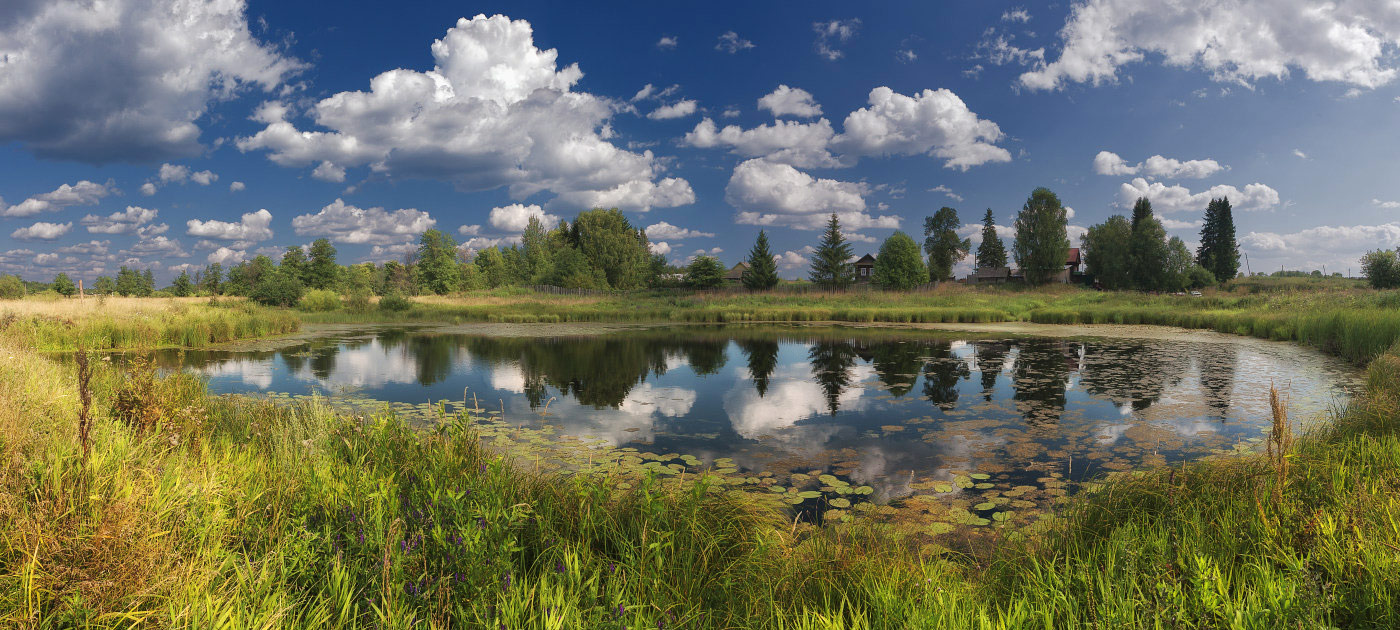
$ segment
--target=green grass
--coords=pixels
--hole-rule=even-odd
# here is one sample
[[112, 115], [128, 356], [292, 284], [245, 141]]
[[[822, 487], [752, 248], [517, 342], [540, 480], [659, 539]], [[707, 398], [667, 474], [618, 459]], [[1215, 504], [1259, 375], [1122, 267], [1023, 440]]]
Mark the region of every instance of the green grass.
[[264, 337], [295, 332], [301, 328], [301, 320], [291, 311], [257, 306], [251, 303], [227, 301], [221, 306], [178, 304], [166, 309], [135, 313], [122, 311], [119, 306], [72, 316], [66, 315], [0, 313], [0, 337], [18, 346], [39, 351], [68, 351], [84, 348], [92, 350], [147, 349], [166, 347], [200, 348], [235, 340]]
[[[0, 396], [0, 626], [23, 628], [82, 627], [275, 628], [327, 627], [686, 628], [848, 628], [1303, 627], [1388, 628], [1400, 626], [1400, 353], [1386, 342], [1386, 294], [1215, 296], [1192, 301], [1075, 292], [1066, 295], [988, 294], [1025, 307], [1018, 319], [1051, 312], [1079, 321], [1111, 314], [1152, 324], [1156, 312], [1194, 313], [1213, 329], [1232, 317], [1233, 332], [1291, 339], [1370, 360], [1365, 391], [1329, 425], [1297, 441], [1283, 479], [1264, 455], [1213, 459], [1166, 470], [1122, 475], [1074, 498], [1047, 532], [958, 553], [909, 547], [895, 532], [870, 524], [795, 528], [781, 514], [732, 494], [710, 492], [702, 479], [652, 481], [622, 492], [607, 477], [539, 475], [483, 449], [465, 418], [449, 418], [435, 431], [413, 431], [392, 417], [350, 417], [315, 400], [286, 405], [208, 395], [200, 382], [184, 374], [145, 382], [103, 364], [93, 379], [98, 419], [87, 464], [76, 442], [77, 395], [73, 367], [1, 343]], [[159, 429], [142, 434], [112, 417], [117, 399], [140, 402]]]

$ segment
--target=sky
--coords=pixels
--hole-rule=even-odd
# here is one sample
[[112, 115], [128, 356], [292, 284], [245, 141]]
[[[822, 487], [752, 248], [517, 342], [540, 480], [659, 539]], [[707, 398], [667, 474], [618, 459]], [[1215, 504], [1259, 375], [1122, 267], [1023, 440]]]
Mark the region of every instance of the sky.
[[341, 262], [403, 260], [427, 228], [451, 233], [466, 254], [516, 241], [530, 215], [552, 223], [592, 207], [618, 207], [676, 264], [710, 253], [728, 265], [743, 259], [760, 228], [767, 231], [785, 277], [803, 277], [827, 216], [836, 212], [861, 255], [898, 229], [922, 239], [923, 220], [943, 206], [954, 207], [975, 245], [986, 208], [1010, 238], [1013, 218], [1034, 187], [1050, 187], [1071, 210], [1070, 238], [1147, 196], [1170, 233], [1195, 247], [1205, 206], [1212, 197], [1229, 197], [1248, 270], [1311, 269], [1357, 273], [1359, 255], [1400, 244], [1400, 1], [1084, 0], [1048, 4], [1000, 1], [723, 3], [426, 2], [411, 6], [380, 2], [304, 3], [228, 0], [16, 0], [0, 5], [0, 272], [46, 281], [60, 271], [89, 282], [124, 265], [153, 269], [159, 280], [218, 261], [225, 266], [324, 237], [336, 244]]

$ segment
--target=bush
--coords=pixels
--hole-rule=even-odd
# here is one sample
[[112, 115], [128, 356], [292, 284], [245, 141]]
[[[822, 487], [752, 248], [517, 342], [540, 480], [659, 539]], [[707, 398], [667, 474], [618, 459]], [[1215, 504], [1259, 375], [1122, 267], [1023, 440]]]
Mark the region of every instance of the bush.
[[353, 291], [345, 298], [345, 306], [348, 311], [355, 313], [365, 313], [370, 311], [373, 305], [370, 300], [370, 293], [367, 291]]
[[698, 289], [710, 289], [720, 287], [724, 282], [724, 269], [717, 259], [711, 256], [699, 256], [692, 261], [685, 271], [685, 281], [688, 286]]
[[384, 311], [399, 312], [406, 311], [412, 307], [412, 302], [401, 295], [395, 293], [391, 293], [382, 297], [379, 303], [379, 308]]
[[300, 299], [299, 308], [305, 311], [314, 312], [322, 312], [338, 310], [341, 306], [341, 300], [338, 294], [333, 291], [322, 289], [313, 289]]
[[266, 306], [294, 306], [300, 299], [303, 292], [303, 287], [300, 281], [284, 273], [274, 273], [256, 286], [249, 296], [253, 301]]
[[19, 299], [23, 298], [26, 292], [23, 282], [17, 276], [7, 275], [0, 278], [0, 299]]
[[1369, 252], [1362, 257], [1362, 270], [1373, 288], [1380, 289], [1387, 289], [1400, 287], [1400, 260], [1397, 260], [1397, 252], [1393, 250], [1377, 250]]

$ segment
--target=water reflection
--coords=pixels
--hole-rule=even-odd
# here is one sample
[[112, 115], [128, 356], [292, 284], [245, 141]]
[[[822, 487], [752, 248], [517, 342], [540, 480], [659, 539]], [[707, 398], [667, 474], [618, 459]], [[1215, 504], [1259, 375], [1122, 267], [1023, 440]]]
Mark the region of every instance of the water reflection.
[[1222, 341], [976, 337], [871, 328], [735, 327], [640, 328], [617, 333], [519, 337], [434, 333], [401, 328], [376, 329], [310, 341], [278, 351], [168, 353], [157, 357], [169, 367], [183, 366], [206, 374], [214, 391], [324, 392], [406, 403], [473, 398], [514, 425], [551, 426], [564, 435], [601, 437], [615, 445], [633, 445], [709, 458], [727, 457], [752, 470], [832, 470], [893, 497], [918, 479], [951, 477], [952, 471], [976, 469], [1030, 475], [1073, 460], [1073, 475], [1189, 458], [1259, 436], [1267, 413], [1268, 383], [1288, 384], [1295, 419], [1317, 417], [1352, 374], [1346, 366], [1297, 347], [1245, 339]]

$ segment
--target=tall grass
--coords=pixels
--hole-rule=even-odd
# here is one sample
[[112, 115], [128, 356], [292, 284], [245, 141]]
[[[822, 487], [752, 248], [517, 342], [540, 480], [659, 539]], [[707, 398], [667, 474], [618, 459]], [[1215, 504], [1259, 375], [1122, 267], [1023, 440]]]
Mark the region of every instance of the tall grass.
[[85, 348], [93, 350], [170, 347], [198, 348], [234, 340], [271, 336], [297, 331], [301, 325], [300, 319], [290, 311], [260, 307], [244, 301], [228, 300], [212, 305], [201, 300], [118, 298], [104, 300], [89, 298], [80, 302], [76, 300], [38, 302], [26, 301], [0, 303], [0, 336], [19, 346], [40, 351], [63, 351]]

